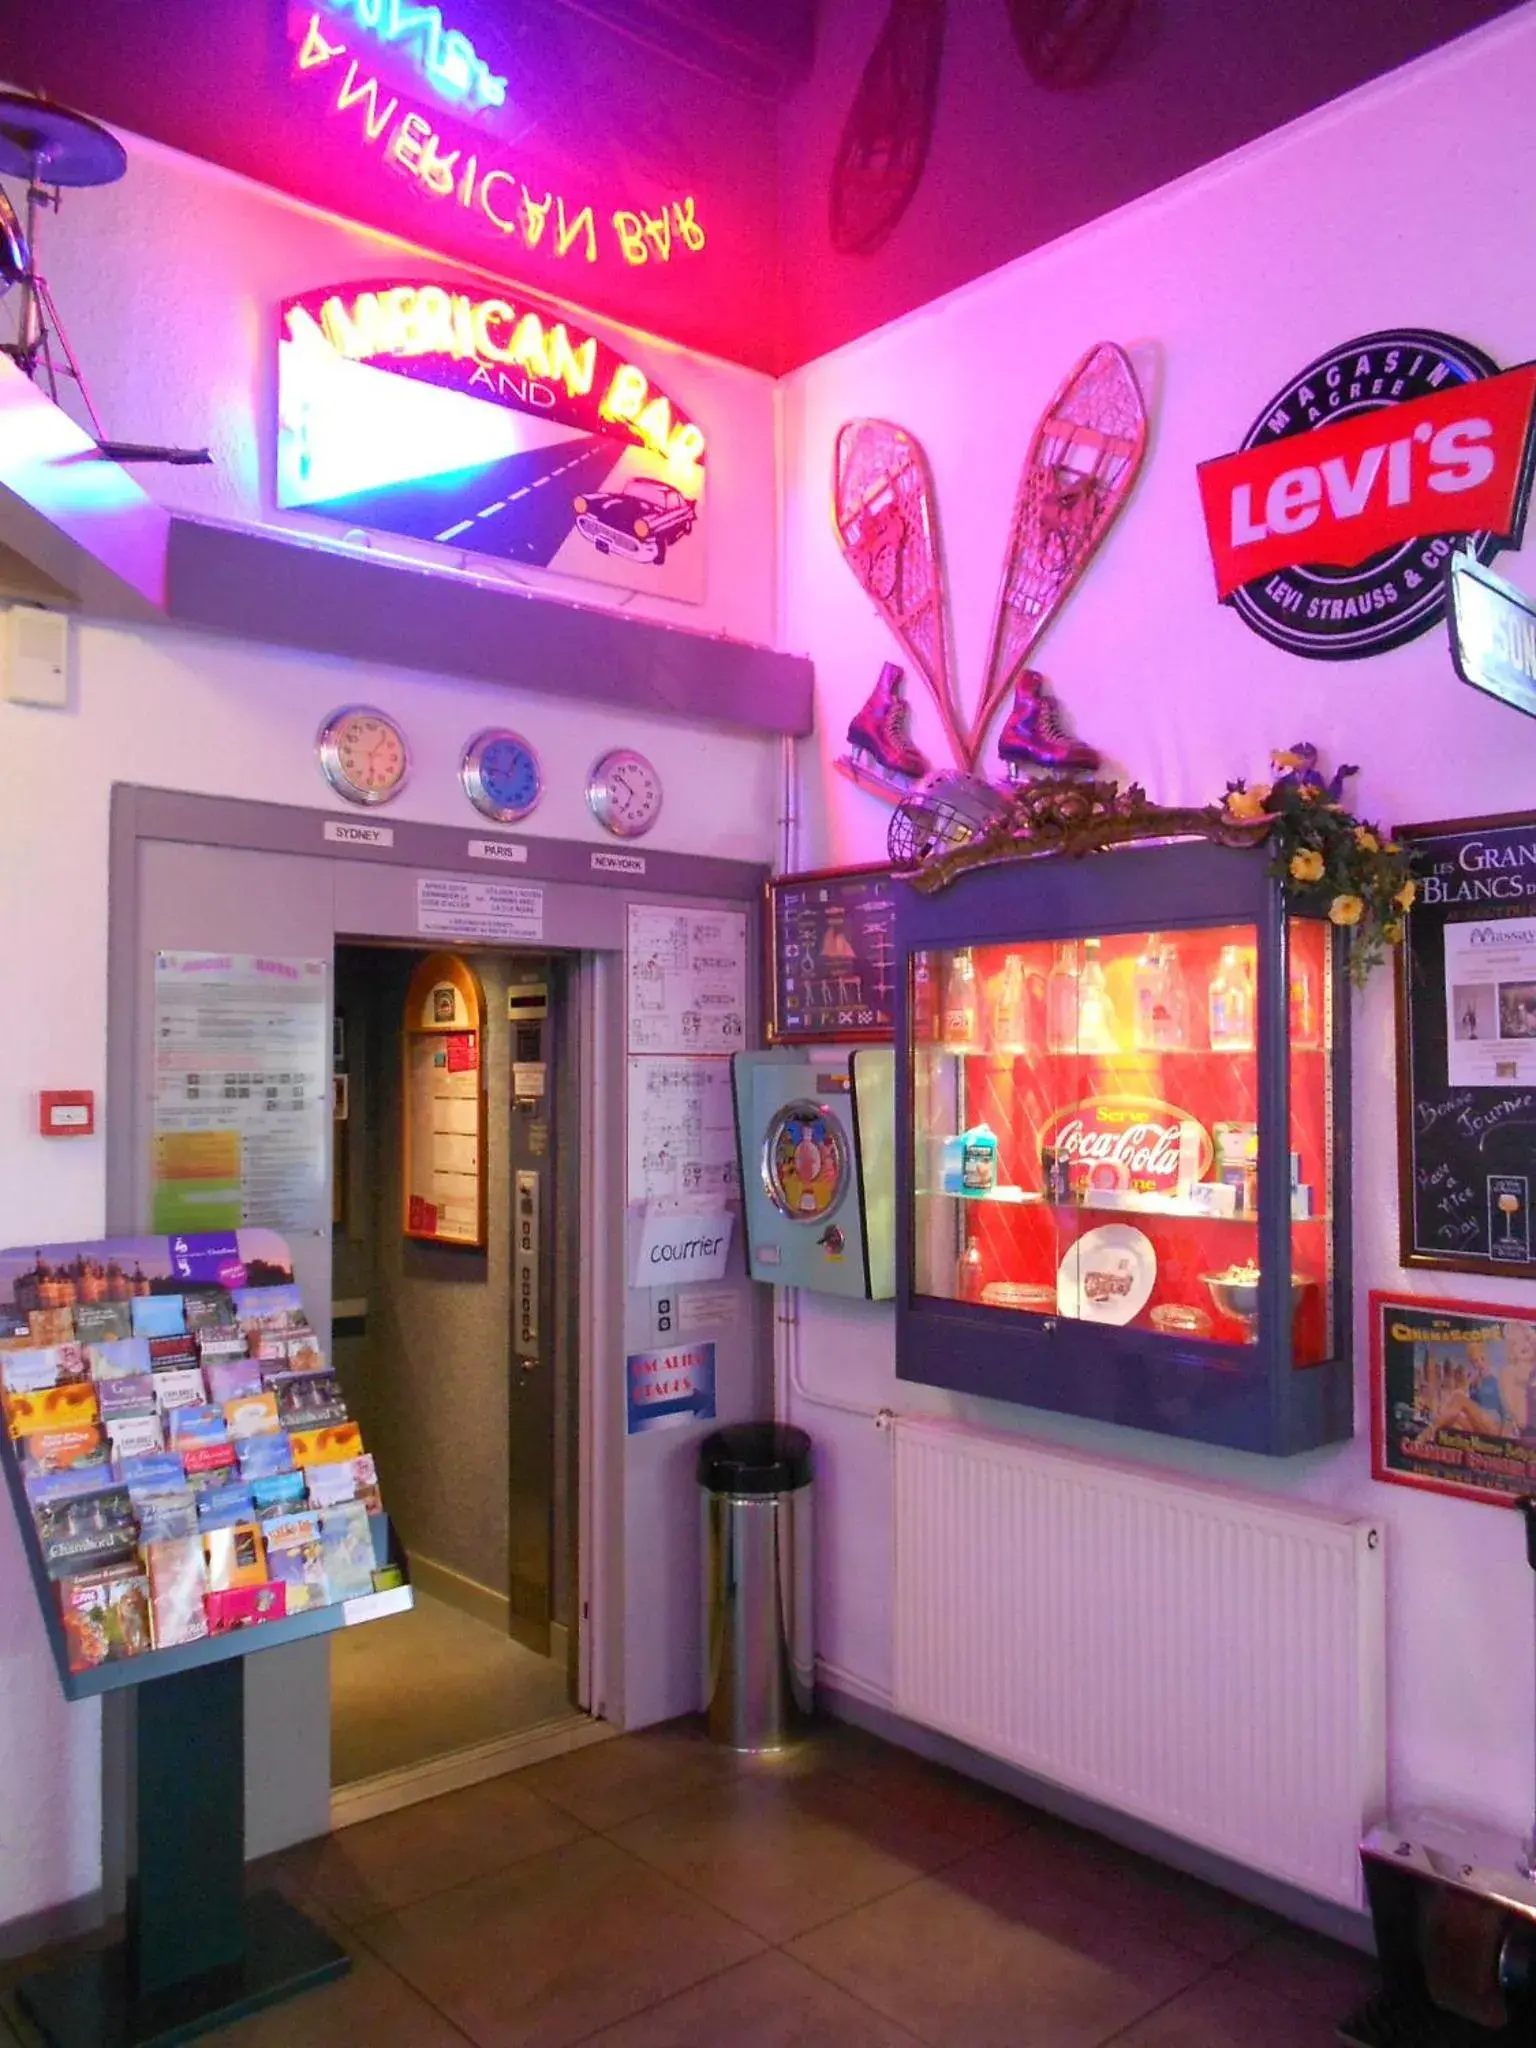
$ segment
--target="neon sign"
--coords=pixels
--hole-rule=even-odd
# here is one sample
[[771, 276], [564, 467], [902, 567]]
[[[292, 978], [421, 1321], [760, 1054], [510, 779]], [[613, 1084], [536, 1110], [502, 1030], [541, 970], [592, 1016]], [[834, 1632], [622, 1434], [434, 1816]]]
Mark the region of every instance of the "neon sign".
[[[594, 336], [574, 340], [566, 322], [529, 307], [520, 310], [506, 299], [428, 283], [395, 285], [326, 294], [315, 307], [312, 296], [291, 303], [284, 315], [289, 339], [302, 340], [304, 323], [316, 324], [329, 347], [344, 360], [396, 367], [436, 383], [455, 382], [566, 417], [573, 424], [616, 429], [664, 460], [672, 484], [696, 487], [706, 439], [636, 365], [603, 348], [603, 391], [594, 408], [569, 402], [590, 400], [597, 384], [600, 344]], [[508, 384], [502, 371], [522, 371], [523, 379]]]
[[[532, 251], [596, 264], [605, 249], [631, 267], [671, 263], [676, 256], [702, 252], [707, 240], [692, 194], [665, 203], [658, 209], [620, 207], [603, 211], [590, 199], [579, 200], [519, 174], [476, 131], [474, 147], [445, 135], [429, 116], [384, 83], [371, 64], [325, 32], [320, 13], [311, 9], [289, 16], [296, 46], [295, 71], [302, 80], [319, 74], [326, 86], [330, 116], [353, 124], [364, 146], [376, 152], [381, 164], [431, 201], [460, 208], [483, 231]], [[437, 15], [437, 9], [402, 8], [397, 0], [330, 0], [331, 5], [355, 7], [364, 26], [401, 21], [400, 36], [416, 32], [414, 16]]]
[[706, 434], [625, 354], [580, 328], [553, 303], [452, 282], [407, 277], [328, 287], [290, 299], [281, 307], [277, 504], [468, 551], [696, 601], [704, 595], [702, 529]]
[[463, 32], [446, 29], [439, 7], [403, 4], [403, 0], [327, 0], [337, 12], [354, 12], [359, 26], [376, 34], [382, 42], [407, 48], [425, 79], [446, 98], [464, 102], [472, 109], [506, 104], [507, 79], [492, 72]]

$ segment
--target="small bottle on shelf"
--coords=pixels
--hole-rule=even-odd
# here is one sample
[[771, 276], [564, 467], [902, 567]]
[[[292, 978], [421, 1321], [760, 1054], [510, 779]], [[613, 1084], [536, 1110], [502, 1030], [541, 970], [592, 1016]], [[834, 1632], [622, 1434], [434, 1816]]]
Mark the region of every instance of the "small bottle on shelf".
[[956, 952], [949, 966], [946, 983], [943, 1019], [943, 1043], [948, 1051], [969, 1053], [980, 1050], [979, 1027], [979, 989], [972, 952], [968, 947]]
[[970, 1302], [979, 1301], [984, 1280], [984, 1263], [976, 1238], [967, 1238], [966, 1246], [957, 1263], [956, 1297], [961, 1301]]
[[1289, 981], [1289, 1013], [1290, 1035], [1293, 1045], [1304, 1048], [1315, 1048], [1319, 1041], [1317, 1008], [1311, 975], [1305, 962], [1293, 959], [1290, 966]]
[[1254, 1004], [1252, 984], [1241, 947], [1230, 944], [1223, 946], [1217, 971], [1209, 987], [1209, 1036], [1212, 1049], [1233, 1052], [1254, 1050]]
[[997, 1054], [1012, 1057], [1026, 1053], [1029, 1049], [1026, 1011], [1027, 991], [1022, 959], [1018, 954], [1010, 954], [996, 985], [992, 1022], [992, 1051]]
[[1090, 937], [1084, 944], [1084, 962], [1081, 974], [1078, 999], [1078, 1046], [1081, 1051], [1096, 1053], [1112, 1052], [1118, 1049], [1118, 1036], [1113, 1006], [1100, 954], [1100, 940]]
[[1079, 1023], [1079, 976], [1077, 946], [1073, 940], [1058, 944], [1047, 982], [1046, 993], [1046, 1032], [1048, 1049], [1053, 1052], [1073, 1052], [1078, 1049]]
[[1188, 1005], [1181, 966], [1176, 949], [1153, 933], [1135, 968], [1133, 1034], [1137, 1050], [1180, 1050], [1188, 1044]]

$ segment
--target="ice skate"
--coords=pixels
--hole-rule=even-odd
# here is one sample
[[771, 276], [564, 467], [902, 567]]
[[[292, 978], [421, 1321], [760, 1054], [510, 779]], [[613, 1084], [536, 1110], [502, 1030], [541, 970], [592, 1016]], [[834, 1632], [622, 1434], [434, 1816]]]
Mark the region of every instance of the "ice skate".
[[886, 662], [874, 690], [846, 729], [850, 754], [838, 759], [836, 766], [854, 782], [898, 802], [929, 774], [931, 764], [910, 737], [910, 708], [903, 694], [901, 667]]
[[1070, 734], [1050, 685], [1040, 673], [1027, 669], [1015, 684], [1015, 704], [999, 736], [998, 749], [1011, 781], [1018, 781], [1035, 769], [1061, 774], [1094, 773], [1102, 763], [1099, 751]]

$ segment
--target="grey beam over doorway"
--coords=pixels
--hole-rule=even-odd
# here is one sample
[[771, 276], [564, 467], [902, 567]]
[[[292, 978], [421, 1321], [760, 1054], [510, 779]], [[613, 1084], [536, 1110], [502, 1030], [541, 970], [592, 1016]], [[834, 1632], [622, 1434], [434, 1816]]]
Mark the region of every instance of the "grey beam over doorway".
[[167, 611], [172, 620], [241, 637], [364, 661], [481, 680], [762, 733], [802, 736], [812, 731], [813, 668], [809, 659], [715, 636], [289, 538], [174, 518], [169, 539]]

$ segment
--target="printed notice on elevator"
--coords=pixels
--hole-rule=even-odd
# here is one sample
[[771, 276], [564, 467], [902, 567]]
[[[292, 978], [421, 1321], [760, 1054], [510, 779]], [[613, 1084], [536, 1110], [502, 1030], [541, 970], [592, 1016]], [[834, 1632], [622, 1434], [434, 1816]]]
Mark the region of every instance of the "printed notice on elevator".
[[327, 1145], [331, 1115], [331, 1024], [326, 961], [174, 951], [155, 955], [152, 1228], [169, 1235], [225, 1231], [255, 1224], [290, 1233], [328, 1228]]
[[730, 1068], [724, 1060], [631, 1058], [627, 1064], [628, 1103], [627, 1194], [630, 1202], [650, 1202], [672, 1198], [715, 1199], [724, 1206], [738, 1200], [740, 1192]]
[[417, 879], [417, 931], [426, 936], [509, 942], [541, 941], [544, 929], [544, 891], [537, 886], [425, 876]]
[[630, 905], [628, 916], [628, 1052], [633, 1055], [725, 1055], [741, 1049], [745, 1045], [746, 1003], [747, 917], [742, 911]]

